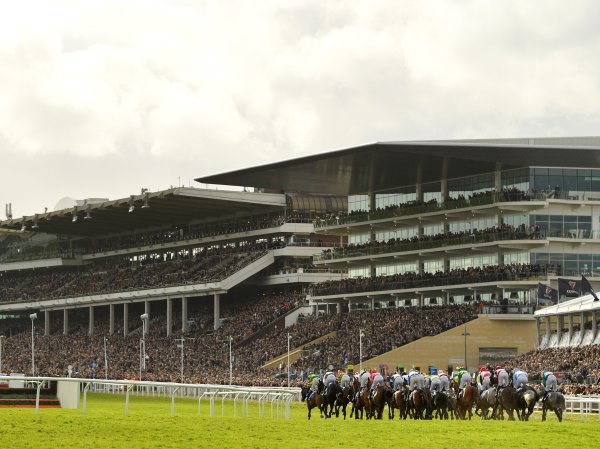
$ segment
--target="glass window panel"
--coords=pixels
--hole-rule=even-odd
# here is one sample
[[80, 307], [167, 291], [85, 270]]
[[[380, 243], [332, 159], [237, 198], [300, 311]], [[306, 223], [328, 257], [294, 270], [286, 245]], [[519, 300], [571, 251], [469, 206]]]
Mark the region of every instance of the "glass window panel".
[[536, 176], [539, 175], [548, 175], [548, 168], [534, 168], [534, 173]]

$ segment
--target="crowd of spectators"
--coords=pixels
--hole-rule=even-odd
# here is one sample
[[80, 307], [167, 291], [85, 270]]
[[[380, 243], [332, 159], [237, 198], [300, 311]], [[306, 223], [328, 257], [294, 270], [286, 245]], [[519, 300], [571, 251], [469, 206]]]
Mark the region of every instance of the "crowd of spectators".
[[106, 261], [84, 266], [50, 268], [42, 270], [9, 271], [0, 273], [0, 301], [40, 300], [63, 297], [80, 296], [176, 285], [216, 282], [229, 276], [266, 253], [263, 244], [234, 247], [210, 248], [193, 254], [169, 253], [168, 256], [155, 254], [142, 259], [132, 260], [128, 258]]
[[[215, 332], [212, 326], [212, 311], [207, 303], [202, 303], [187, 317], [191, 325], [185, 334], [175, 328], [171, 337], [165, 337], [166, 316], [162, 314], [152, 314], [148, 332], [145, 337], [147, 369], [141, 373], [144, 379], [158, 381], [179, 381], [181, 377], [181, 350], [177, 346], [184, 337], [184, 380], [190, 382], [229, 383], [229, 338], [233, 338], [236, 370], [236, 382], [270, 385], [275, 381], [270, 371], [257, 375], [257, 365], [242, 363], [243, 357], [238, 361], [238, 345], [251, 333], [272, 322], [303, 303], [304, 295], [296, 291], [289, 292], [267, 291], [260, 293], [242, 293], [223, 299], [221, 308], [222, 326]], [[108, 336], [108, 320], [104, 317], [96, 317], [93, 336], [89, 336], [85, 312], [70, 317], [71, 330], [67, 336], [61, 334], [60, 323], [55, 323], [49, 336], [43, 336], [40, 328], [35, 331], [35, 348], [36, 372], [41, 375], [58, 376], [67, 376], [69, 364], [73, 367], [73, 376], [105, 378], [104, 347], [104, 338], [107, 337], [108, 378], [131, 379], [139, 377], [141, 328], [132, 329], [127, 337], [122, 336], [123, 322], [117, 322], [114, 335]], [[25, 320], [6, 319], [0, 323], [0, 333], [8, 336], [3, 342], [3, 369], [7, 372], [31, 373], [31, 333]], [[97, 363], [96, 371], [92, 370], [92, 361]], [[174, 322], [181, 318], [175, 313]]]
[[530, 380], [539, 381], [542, 371], [553, 371], [559, 379], [563, 391], [568, 394], [600, 394], [600, 345], [585, 345], [587, 346], [551, 348], [530, 351], [504, 363], [509, 368], [519, 368], [528, 372]]
[[[267, 292], [250, 297], [245, 295], [222, 302], [222, 327], [215, 332], [212, 327], [212, 312], [208, 303], [197, 309], [189, 317], [193, 324], [185, 334], [175, 328], [172, 337], [165, 337], [165, 315], [153, 314], [145, 342], [147, 356], [147, 368], [142, 373], [142, 379], [161, 381], [179, 381], [181, 377], [180, 338], [184, 337], [184, 382], [229, 383], [229, 338], [233, 337], [233, 383], [245, 385], [282, 385], [276, 377], [277, 369], [261, 369], [266, 362], [287, 352], [287, 334], [291, 335], [292, 348], [297, 348], [333, 331], [338, 331], [338, 336], [307, 348], [310, 355], [299, 361], [294, 370], [317, 370], [331, 364], [341, 368], [347, 363], [357, 362], [358, 332], [361, 327], [365, 333], [363, 341], [364, 357], [372, 357], [424, 336], [435, 334], [474, 318], [474, 310], [467, 306], [452, 306], [361, 311], [305, 318], [291, 327], [275, 327], [252, 341], [245, 337], [273, 322], [304, 302], [304, 296], [299, 292]], [[88, 335], [86, 313], [70, 317], [71, 328], [69, 335], [62, 335], [57, 322], [50, 336], [43, 336], [41, 329], [36, 330], [36, 372], [42, 375], [67, 376], [68, 366], [73, 365], [73, 376], [105, 378], [104, 337], [107, 337], [108, 378], [139, 378], [141, 329], [132, 329], [127, 337], [122, 336], [122, 322], [117, 322], [116, 333], [109, 337], [107, 318], [97, 317], [93, 336]], [[7, 372], [29, 373], [31, 369], [31, 333], [25, 325], [22, 332], [11, 335], [3, 341], [3, 369]], [[5, 332], [10, 320], [0, 323], [0, 333]]]
[[422, 244], [433, 244], [445, 245], [466, 244], [502, 240], [516, 240], [542, 238], [542, 232], [539, 226], [531, 226], [522, 225], [516, 228], [512, 226], [504, 224], [500, 226], [493, 226], [480, 230], [476, 229], [453, 232], [450, 231], [431, 235], [430, 234], [416, 235], [410, 238], [392, 238], [386, 241], [379, 241], [375, 240], [363, 243], [353, 243], [343, 246], [323, 251], [323, 259], [351, 257], [358, 255], [363, 255], [364, 249], [369, 254], [384, 252], [391, 252], [421, 248]]
[[345, 314], [338, 319], [334, 318], [337, 334], [305, 348], [309, 350], [310, 354], [298, 360], [295, 366], [297, 370], [305, 371], [312, 371], [332, 365], [337, 368], [343, 368], [350, 364], [359, 365], [359, 330], [363, 329], [362, 349], [363, 359], [368, 359], [406, 344], [423, 337], [436, 335], [476, 318], [476, 311], [474, 307], [469, 305], [456, 306], [437, 306], [418, 308], [386, 309], [373, 311], [354, 311], [349, 314]]
[[378, 207], [371, 211], [361, 209], [352, 211], [348, 213], [329, 212], [318, 217], [315, 223], [321, 225], [341, 224], [353, 219], [358, 221], [404, 215], [419, 211], [424, 208], [432, 211], [451, 208], [451, 209], [463, 207], [474, 206], [491, 202], [524, 201], [536, 199], [538, 196], [523, 191], [515, 187], [507, 187], [498, 192], [494, 190], [490, 190], [479, 192], [474, 192], [467, 196], [460, 194], [453, 196], [448, 196], [443, 203], [439, 203], [435, 198], [427, 201], [415, 200], [403, 203]]
[[407, 289], [433, 286], [476, 283], [537, 278], [545, 275], [546, 267], [538, 264], [505, 264], [503, 265], [492, 265], [481, 267], [460, 268], [432, 273], [409, 273], [359, 278], [351, 278], [335, 281], [327, 281], [313, 285], [309, 290], [310, 294], [314, 296], [387, 290], [398, 289]]

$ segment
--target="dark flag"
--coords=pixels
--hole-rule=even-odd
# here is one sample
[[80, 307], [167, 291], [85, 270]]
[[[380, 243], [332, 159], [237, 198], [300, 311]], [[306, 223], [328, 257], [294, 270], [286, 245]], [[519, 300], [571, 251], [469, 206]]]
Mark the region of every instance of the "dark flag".
[[596, 294], [589, 281], [582, 274], [581, 287], [582, 293], [589, 293], [593, 295], [594, 301], [599, 301], [599, 299]]
[[559, 297], [562, 298], [564, 297], [569, 298], [576, 298], [581, 296], [581, 281], [572, 280], [559, 278], [558, 283]]
[[556, 304], [558, 301], [558, 290], [551, 287], [551, 286], [540, 283], [538, 283], [538, 299], [544, 299], [549, 300]]

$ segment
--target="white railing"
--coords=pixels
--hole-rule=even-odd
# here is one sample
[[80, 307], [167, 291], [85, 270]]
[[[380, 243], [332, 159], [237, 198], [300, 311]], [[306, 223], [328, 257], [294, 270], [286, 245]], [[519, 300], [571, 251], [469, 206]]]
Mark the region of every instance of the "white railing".
[[234, 416], [237, 416], [237, 404], [241, 402], [241, 416], [249, 417], [249, 402], [257, 402], [259, 418], [265, 418], [266, 403], [270, 403], [270, 410], [271, 418], [281, 418], [290, 419], [290, 405], [292, 401], [300, 399], [300, 388], [268, 387], [250, 387], [238, 386], [160, 382], [71, 378], [43, 377], [13, 376], [0, 376], [0, 380], [13, 380], [22, 381], [35, 387], [37, 391], [36, 396], [36, 413], [39, 413], [40, 390], [47, 381], [66, 382], [76, 382], [80, 384], [80, 388], [83, 393], [83, 415], [87, 413], [87, 395], [88, 391], [112, 394], [120, 394], [125, 396], [125, 415], [128, 416], [130, 395], [140, 396], [171, 397], [171, 416], [175, 414], [175, 397], [181, 397], [198, 399], [198, 415], [201, 415], [201, 405], [203, 399], [209, 402], [209, 416], [215, 416], [215, 400], [221, 400], [221, 416], [225, 413], [225, 399], [233, 400]]

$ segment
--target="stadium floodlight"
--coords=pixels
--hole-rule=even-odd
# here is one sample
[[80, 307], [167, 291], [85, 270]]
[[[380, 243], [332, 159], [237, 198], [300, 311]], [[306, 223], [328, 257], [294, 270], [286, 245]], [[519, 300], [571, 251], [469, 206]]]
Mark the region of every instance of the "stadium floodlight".
[[139, 380], [141, 381], [143, 372], [146, 368], [146, 350], [145, 339], [149, 317], [148, 313], [145, 313], [139, 316], [142, 322], [142, 337], [140, 340], [140, 359]]
[[39, 228], [38, 221], [38, 214], [35, 214], [33, 224], [31, 228], [33, 229], [37, 229]]
[[86, 213], [85, 217], [84, 215], [84, 220], [88, 220], [92, 219], [92, 217], [89, 210]]
[[128, 212], [131, 213], [135, 210], [134, 199], [134, 195], [131, 195], [129, 201], [128, 200], [129, 209], [128, 207]]
[[141, 189], [143, 190], [144, 198], [144, 202], [141, 208], [144, 209], [150, 208], [150, 205], [148, 204], [149, 198], [149, 192], [146, 190], [148, 189]]
[[32, 327], [31, 340], [32, 362], [32, 376], [35, 376], [35, 356], [34, 335], [34, 323], [37, 318], [37, 313], [33, 313], [28, 316], [31, 320]]
[[363, 330], [361, 328], [359, 331], [359, 372], [363, 373], [362, 372], [362, 340], [365, 335]]
[[23, 222], [21, 227], [20, 231], [23, 232], [26, 230], [26, 226], [25, 222]]

